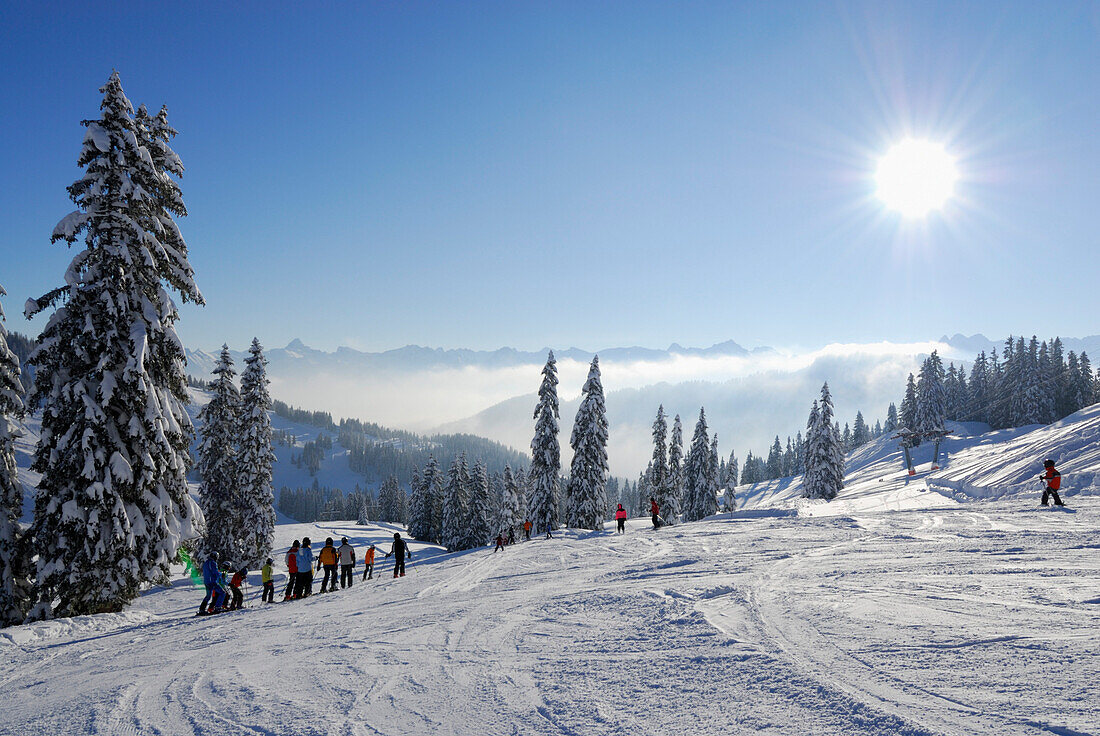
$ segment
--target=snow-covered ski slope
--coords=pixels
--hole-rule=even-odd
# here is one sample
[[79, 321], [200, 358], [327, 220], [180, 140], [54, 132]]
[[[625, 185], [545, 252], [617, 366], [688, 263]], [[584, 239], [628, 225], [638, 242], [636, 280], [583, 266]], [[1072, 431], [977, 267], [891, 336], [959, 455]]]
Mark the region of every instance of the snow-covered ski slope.
[[847, 455], [844, 490], [831, 502], [803, 500], [801, 477], [741, 486], [736, 489], [738, 506], [746, 516], [767, 510], [805, 515], [838, 515], [886, 510], [916, 509], [944, 504], [945, 498], [965, 502], [981, 499], [1036, 499], [1043, 489], [1037, 478], [1043, 470], [1043, 459], [1052, 458], [1063, 475], [1061, 496], [1073, 504], [1082, 495], [1100, 495], [1100, 404], [1095, 404], [1049, 426], [1039, 425], [996, 431], [981, 423], [947, 423], [952, 432], [941, 445], [940, 470], [931, 469], [932, 446], [927, 443], [911, 451], [917, 475], [909, 476], [897, 441], [884, 436]]
[[[1100, 734], [1100, 657], [1099, 499], [1087, 497], [1072, 514], [999, 501], [850, 516], [721, 518], [654, 531], [633, 520], [626, 535], [561, 532], [560, 539], [525, 542], [495, 554], [487, 548], [449, 556], [415, 543], [407, 577], [393, 580], [390, 561], [379, 561], [379, 578], [336, 593], [265, 606], [255, 602], [257, 579], [251, 579], [250, 610], [205, 618], [192, 617], [202, 594], [180, 578], [171, 589], [149, 592], [128, 612], [0, 630], [0, 734], [338, 734], [404, 736], [420, 734], [797, 734]], [[279, 525], [277, 542], [284, 549], [292, 537], [350, 536], [357, 545], [391, 538], [391, 528], [320, 525]]]

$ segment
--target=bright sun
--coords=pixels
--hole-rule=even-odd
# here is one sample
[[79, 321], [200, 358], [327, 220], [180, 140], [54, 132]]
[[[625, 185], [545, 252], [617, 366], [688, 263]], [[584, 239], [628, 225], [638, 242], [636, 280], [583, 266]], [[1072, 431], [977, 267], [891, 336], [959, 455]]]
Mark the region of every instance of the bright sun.
[[958, 175], [954, 158], [940, 144], [925, 140], [905, 139], [894, 145], [879, 161], [876, 177], [877, 194], [887, 207], [900, 213], [903, 217], [912, 218], [922, 217], [931, 211], [940, 208], [951, 198]]

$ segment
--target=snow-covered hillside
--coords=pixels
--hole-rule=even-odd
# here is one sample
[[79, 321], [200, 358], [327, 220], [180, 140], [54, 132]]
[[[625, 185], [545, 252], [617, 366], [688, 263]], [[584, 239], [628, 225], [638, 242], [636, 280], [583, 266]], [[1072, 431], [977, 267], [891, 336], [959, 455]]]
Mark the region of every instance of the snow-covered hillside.
[[1100, 495], [1100, 404], [1095, 404], [1049, 426], [1039, 425], [996, 431], [981, 423], [947, 423], [952, 432], [941, 446], [940, 470], [931, 469], [931, 444], [925, 444], [912, 451], [917, 475], [908, 475], [898, 441], [884, 436], [854, 451], [847, 458], [844, 490], [831, 502], [802, 499], [801, 476], [737, 487], [738, 507], [746, 510], [785, 509], [804, 515], [838, 515], [879, 510], [914, 509], [944, 503], [944, 497], [961, 502], [1040, 495], [1042, 487], [1037, 479], [1044, 459], [1052, 458], [1063, 475], [1062, 497], [1069, 499], [1083, 495]]
[[[415, 544], [408, 576], [394, 581], [388, 561], [381, 561], [378, 579], [335, 593], [265, 606], [255, 602], [257, 578], [250, 579], [250, 610], [211, 618], [193, 618], [202, 593], [184, 580], [146, 594], [127, 612], [1, 630], [0, 733], [363, 735], [507, 734], [696, 736], [702, 733], [909, 736], [931, 734], [1090, 734], [1100, 730], [1100, 699], [1096, 698], [1100, 561], [1096, 553], [1100, 500], [1077, 498], [1078, 514], [1038, 510], [999, 500], [961, 506], [942, 503], [927, 510], [821, 518], [790, 516], [709, 520], [654, 532], [635, 520], [624, 537], [605, 531], [522, 543], [497, 554], [485, 549], [449, 555]], [[281, 550], [295, 537], [349, 536], [357, 546], [390, 538], [391, 528], [324, 525], [280, 525]]]

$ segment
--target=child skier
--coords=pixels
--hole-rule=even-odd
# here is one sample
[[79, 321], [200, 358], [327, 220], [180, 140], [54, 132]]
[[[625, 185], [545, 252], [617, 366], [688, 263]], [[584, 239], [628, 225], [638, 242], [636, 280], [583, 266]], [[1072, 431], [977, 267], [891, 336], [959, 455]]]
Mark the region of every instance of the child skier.
[[1041, 501], [1041, 505], [1048, 506], [1048, 496], [1053, 496], [1054, 506], [1064, 506], [1058, 493], [1061, 475], [1055, 468], [1055, 462], [1051, 459], [1047, 459], [1044, 463], [1045, 473], [1038, 477], [1045, 482], [1045, 486]]
[[216, 598], [213, 613], [221, 613], [227, 610], [227, 603], [229, 587], [229, 583], [228, 574], [230, 567], [228, 562], [223, 562], [219, 571], [216, 583]]
[[615, 517], [617, 524], [617, 533], [625, 533], [625, 523], [627, 519], [627, 513], [621, 504], [618, 504], [618, 507], [615, 513]]
[[273, 569], [272, 570], [273, 558], [267, 558], [265, 564], [261, 569], [261, 576], [263, 585], [262, 596], [262, 602], [267, 603], [274, 603], [274, 598]]
[[230, 582], [230, 588], [233, 598], [229, 610], [237, 610], [242, 607], [244, 598], [241, 589], [242, 585], [246, 579], [247, 575], [247, 568], [242, 568], [233, 576]]
[[365, 553], [364, 560], [365, 569], [361, 580], [373, 579], [373, 570], [376, 550], [375, 545], [371, 544]]
[[494, 554], [497, 551], [503, 551], [504, 547], [504, 540], [503, 531], [497, 535], [495, 540], [496, 546], [494, 550]]
[[288, 582], [284, 596], [284, 601], [289, 601], [295, 597], [297, 582], [297, 553], [299, 549], [299, 540], [294, 540], [286, 556], [286, 563], [288, 571]]

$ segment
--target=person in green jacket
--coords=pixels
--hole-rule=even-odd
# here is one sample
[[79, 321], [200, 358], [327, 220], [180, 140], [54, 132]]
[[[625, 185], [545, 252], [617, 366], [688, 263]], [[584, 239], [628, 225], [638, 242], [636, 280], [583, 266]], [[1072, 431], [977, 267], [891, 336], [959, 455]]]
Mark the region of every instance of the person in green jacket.
[[273, 558], [267, 558], [265, 565], [261, 568], [262, 584], [263, 582], [262, 602], [269, 603], [274, 603], [274, 589], [272, 568], [273, 562]]

